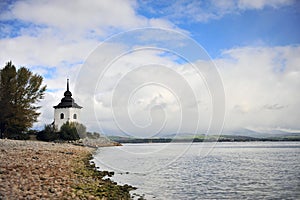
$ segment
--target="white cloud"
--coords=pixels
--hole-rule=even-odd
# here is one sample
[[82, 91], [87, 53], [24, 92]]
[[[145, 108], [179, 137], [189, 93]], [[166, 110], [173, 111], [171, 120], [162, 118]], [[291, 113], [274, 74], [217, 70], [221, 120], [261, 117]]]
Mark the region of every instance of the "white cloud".
[[191, 0], [187, 1], [183, 0], [174, 0], [163, 3], [159, 2], [147, 1], [139, 1], [145, 10], [149, 10], [153, 13], [157, 15], [162, 16], [175, 22], [176, 23], [185, 23], [188, 21], [205, 22], [216, 19], [220, 19], [227, 14], [243, 12], [242, 11], [246, 10], [261, 9], [268, 7], [277, 8], [290, 5], [294, 3], [294, 0], [208, 0], [210, 1]]
[[[85, 106], [85, 113], [83, 117], [86, 121], [98, 121], [103, 129], [113, 131], [120, 133], [119, 128], [136, 136], [145, 136], [144, 134], [153, 135], [163, 127], [163, 132], [176, 132], [178, 128], [182, 125], [181, 130], [185, 132], [191, 132], [195, 126], [196, 114], [198, 113], [197, 102], [202, 102], [208, 94], [201, 78], [194, 75], [196, 73], [187, 73], [190, 71], [194, 72], [191, 67], [181, 66], [174, 62], [172, 56], [161, 55], [161, 50], [145, 50], [132, 52], [121, 57], [109, 66], [103, 77], [100, 76], [102, 70], [100, 66], [105, 67], [101, 57], [103, 56], [101, 51], [96, 53], [94, 58], [88, 60], [87, 68], [82, 70], [77, 80], [77, 84], [82, 85], [75, 90], [79, 99], [81, 99]], [[200, 123], [207, 125], [210, 118], [208, 114]], [[192, 90], [198, 91], [198, 101], [193, 97]], [[98, 123], [93, 123], [91, 128], [100, 130]], [[197, 83], [197, 78], [201, 83], [195, 87], [192, 82]], [[181, 124], [180, 119], [184, 116], [184, 125]], [[206, 113], [207, 111], [207, 105], [203, 106]], [[105, 57], [109, 59], [110, 56], [106, 55]], [[118, 46], [110, 46], [113, 48]], [[165, 119], [167, 123], [163, 123]], [[184, 83], [184, 76], [186, 80]]]
[[238, 7], [241, 9], [263, 9], [265, 7], [270, 7], [277, 8], [281, 6], [290, 5], [295, 1], [293, 0], [239, 0], [238, 3]]
[[67, 62], [71, 64], [82, 61], [90, 52], [96, 45], [95, 41], [89, 40], [83, 40], [76, 42], [67, 41], [65, 42], [53, 37], [43, 35], [39, 37], [22, 36], [15, 38], [9, 38], [0, 40], [0, 47], [5, 50], [0, 52], [0, 62], [2, 63], [7, 62], [7, 58], [13, 60], [16, 64], [23, 65], [31, 65], [29, 66], [38, 65], [54, 67], [58, 66], [61, 62]]
[[227, 108], [228, 115], [225, 127], [231, 129], [244, 127], [272, 127], [274, 128], [278, 126], [287, 128], [300, 129], [297, 121], [300, 117], [300, 113], [297, 111], [300, 104], [299, 95], [298, 91], [300, 87], [300, 61], [296, 54], [300, 53], [300, 46], [284, 46], [282, 47], [248, 47], [232, 49], [224, 52], [224, 57], [229, 57], [224, 59], [216, 61], [219, 67], [223, 78], [226, 96]]
[[[0, 13], [0, 20], [13, 20], [8, 23], [1, 24], [1, 32], [6, 34], [0, 41], [0, 63], [4, 63], [9, 60], [13, 60], [15, 64], [29, 67], [33, 66], [55, 67], [74, 65], [74, 63], [82, 63], [98, 44], [112, 34], [124, 30], [135, 28], [154, 26], [169, 28], [180, 30], [167, 20], [156, 18], [148, 19], [134, 12], [137, 5], [135, 1], [125, 0], [101, 1], [95, 0], [83, 1], [77, 0], [70, 3], [63, 1], [55, 0], [51, 1], [41, 0], [14, 1], [11, 5], [3, 4], [7, 9]], [[18, 21], [17, 25], [12, 21]]]
[[[18, 24], [10, 23], [1, 24], [1, 31], [6, 36], [0, 39], [0, 63], [4, 64], [11, 59], [16, 66], [27, 66], [36, 73], [43, 75], [49, 91], [51, 95], [46, 96], [45, 105], [54, 104], [51, 99], [54, 95], [60, 100], [65, 84], [65, 80], [67, 77], [75, 81], [81, 65], [102, 40], [112, 33], [133, 28], [153, 26], [172, 28], [176, 28], [174, 25], [166, 20], [153, 18], [149, 19], [137, 14], [135, 10], [136, 5], [135, 1], [116, 0], [112, 1], [97, 1], [99, 0], [65, 2], [57, 0], [51, 1], [25, 0], [27, 1], [17, 1], [10, 4], [3, 4], [4, 8], [0, 14], [0, 20], [16, 20]], [[50, 123], [54, 113], [47, 109], [45, 109], [41, 118], [44, 123], [48, 119]], [[108, 47], [106, 56], [110, 53], [108, 49], [117, 49], [114, 47]]]
[[166, 20], [157, 18], [149, 19], [135, 12], [137, 6], [136, 2], [131, 0], [114, 0], [108, 1], [100, 0], [87, 0], [89, 1], [76, 0], [71, 2], [73, 3], [57, 0], [48, 1], [50, 0], [28, 0], [26, 1], [17, 1], [11, 6], [9, 10], [0, 14], [0, 19], [16, 19], [21, 20], [27, 23], [31, 23], [38, 26], [38, 28], [44, 29], [46, 27], [56, 30], [56, 34], [62, 34], [63, 39], [75, 38], [79, 36], [87, 37], [105, 37], [110, 34], [113, 30], [118, 31], [142, 27], [156, 26], [168, 28], [176, 28], [173, 24]]
[[113, 27], [130, 28], [142, 25], [146, 19], [142, 17], [138, 17], [135, 13], [133, 5], [134, 1], [115, 0], [113, 1], [96, 1], [92, 0], [84, 1], [75, 0], [77, 1], [68, 2], [56, 0], [51, 1], [45, 0], [32, 0], [28, 1], [19, 1], [14, 4], [10, 13], [12, 18], [21, 19], [32, 23], [56, 27], [67, 30], [81, 30], [88, 31], [96, 29], [96, 30], [100, 27]]
[[[205, 83], [189, 65], [178, 65], [172, 56], [164, 56], [154, 51], [142, 51], [122, 57], [110, 67], [102, 81], [97, 83], [97, 65], [91, 65], [88, 73], [76, 72], [80, 74], [74, 86], [72, 82], [71, 86], [75, 87], [82, 83], [81, 88], [72, 88], [74, 96], [77, 102], [84, 107], [82, 111], [83, 122], [88, 125], [90, 130], [99, 131], [101, 127], [104, 132], [112, 134], [120, 132], [115, 119], [123, 129], [135, 136], [151, 136], [162, 127], [164, 133], [177, 132], [178, 125], [182, 125], [180, 130], [184, 132], [191, 132], [198, 112], [200, 116], [199, 130], [205, 132], [210, 122], [213, 107], [211, 101], [211, 97]], [[300, 96], [298, 91], [300, 87], [300, 61], [298, 56], [300, 52], [300, 46], [283, 46], [281, 47], [244, 47], [232, 49], [223, 52], [223, 58], [214, 61], [217, 65], [223, 80], [226, 98], [226, 111], [225, 130], [234, 130], [242, 128], [249, 128], [254, 130], [283, 129], [300, 130], [298, 121], [300, 117], [299, 109], [300, 103]], [[51, 121], [53, 112], [51, 111], [53, 104], [57, 104], [63, 94], [63, 90], [48, 94], [52, 97], [44, 101], [43, 113], [48, 113], [42, 115], [43, 122], [47, 119]], [[186, 80], [187, 85], [196, 95], [195, 101], [183, 83], [175, 74], [170, 73], [166, 68], [170, 69]], [[141, 67], [150, 60], [152, 64], [146, 69]], [[56, 86], [65, 85], [65, 81], [59, 81]], [[151, 84], [142, 86], [142, 84], [152, 80]], [[158, 63], [162, 67], [156, 67], [152, 63]], [[145, 132], [139, 132], [146, 125]], [[129, 117], [134, 126], [129, 125]], [[116, 44], [112, 45], [112, 49], [117, 48]], [[118, 89], [121, 95], [115, 94]], [[121, 86], [116, 84], [121, 80]], [[182, 118], [187, 121], [181, 123]], [[50, 81], [56, 82], [56, 78]], [[182, 115], [182, 111], [187, 112]]]
[[[101, 66], [97, 65], [98, 60], [110, 60], [116, 52], [123, 52], [127, 45], [121, 43], [105, 44], [105, 51], [86, 62], [85, 60], [105, 37], [117, 31], [148, 26], [157, 26], [171, 28], [176, 28], [170, 21], [160, 18], [148, 19], [136, 13], [137, 2], [120, 0], [110, 1], [74, 1], [68, 4], [64, 1], [46, 1], [29, 0], [25, 1], [17, 1], [8, 12], [0, 13], [0, 19], [15, 19], [31, 25], [19, 29], [19, 35], [0, 39], [0, 63], [4, 64], [8, 59], [13, 61], [15, 65], [29, 66], [34, 72], [42, 73], [49, 90], [42, 104], [42, 113], [38, 126], [53, 122], [53, 107], [61, 100], [65, 87], [65, 78], [71, 78], [71, 89], [78, 104], [83, 106], [82, 114], [83, 120], [90, 130], [100, 131], [97, 120], [101, 120], [102, 125], [105, 130], [118, 131], [110, 105], [115, 84], [123, 78], [127, 78], [121, 88], [125, 91], [139, 84], [145, 80], [162, 81], [167, 87], [160, 85], [152, 85], [143, 87], [134, 94], [130, 102], [124, 101], [120, 95], [120, 101], [116, 108], [121, 120], [129, 116], [123, 105], [129, 109], [132, 120], [142, 127], [150, 123], [148, 134], [159, 129], [166, 118], [167, 120], [163, 127], [165, 132], [176, 132], [182, 116], [186, 117], [181, 130], [185, 132], [193, 131], [196, 114], [200, 114], [200, 130], [206, 130], [212, 116], [212, 106], [211, 97], [203, 79], [189, 65], [181, 65], [171, 55], [164, 55], [156, 51], [141, 51], [126, 55], [113, 64], [100, 84], [102, 90], [96, 87]], [[227, 116], [225, 125], [225, 129], [232, 129], [250, 127], [292, 129], [300, 129], [299, 123], [300, 115], [299, 111], [300, 65], [300, 46], [295, 46], [277, 47], [244, 47], [225, 50], [221, 59], [215, 60], [220, 71], [225, 88]], [[280, 6], [289, 5], [292, 1], [212, 1], [206, 4], [198, 1], [182, 2], [177, 0], [170, 8], [168, 3], [165, 8], [159, 11], [167, 15], [175, 11], [178, 18], [185, 16], [202, 21], [218, 18], [228, 13], [248, 9], [261, 9], [267, 6], [276, 8]], [[172, 35], [154, 35], [150, 31], [148, 37], [152, 37], [154, 42], [168, 38], [172, 42]], [[152, 68], [134, 71], [135, 67], [150, 63]], [[83, 62], [89, 67], [87, 73], [81, 73]], [[186, 44], [177, 41], [176, 45], [182, 47]], [[138, 134], [139, 129], [134, 130], [128, 126], [129, 130]], [[196, 98], [192, 98], [190, 89], [195, 92]], [[207, 63], [199, 61], [194, 63], [201, 64], [205, 67]], [[7, 24], [6, 32], [11, 32]], [[165, 66], [155, 68], [154, 65]], [[167, 67], [174, 71], [166, 71]], [[182, 110], [187, 113], [181, 115]]]

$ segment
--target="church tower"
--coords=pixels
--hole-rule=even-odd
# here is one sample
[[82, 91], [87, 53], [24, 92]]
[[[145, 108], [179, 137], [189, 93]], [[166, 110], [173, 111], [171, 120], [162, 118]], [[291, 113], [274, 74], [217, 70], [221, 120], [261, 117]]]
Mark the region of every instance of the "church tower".
[[75, 103], [74, 99], [72, 98], [72, 94], [69, 90], [69, 79], [67, 79], [67, 89], [64, 93], [64, 97], [62, 98], [60, 103], [56, 106], [54, 106], [54, 122], [55, 128], [58, 132], [59, 131], [62, 125], [68, 121], [69, 122], [79, 122], [80, 118], [80, 110], [82, 107]]

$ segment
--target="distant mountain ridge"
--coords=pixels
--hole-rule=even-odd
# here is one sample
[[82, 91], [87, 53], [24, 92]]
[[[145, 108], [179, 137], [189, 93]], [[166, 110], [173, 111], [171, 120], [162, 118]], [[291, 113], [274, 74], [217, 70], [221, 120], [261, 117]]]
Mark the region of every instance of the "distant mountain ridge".
[[249, 129], [240, 129], [238, 130], [230, 131], [226, 131], [222, 132], [222, 135], [231, 135], [246, 136], [258, 138], [262, 138], [277, 137], [295, 136], [300, 136], [300, 132], [290, 132], [282, 130], [275, 130], [277, 129], [269, 130], [264, 130], [256, 131]]
[[[272, 130], [260, 131], [256, 131], [249, 129], [236, 129], [238, 130], [224, 131], [220, 134], [216, 133], [217, 134], [211, 133], [209, 135], [219, 136], [218, 135], [226, 136], [230, 135], [231, 136], [241, 136], [257, 138], [262, 138], [277, 137], [296, 136], [300, 136], [300, 132], [289, 132], [281, 130]], [[197, 134], [189, 133], [169, 133], [167, 134], [159, 134], [154, 138], [188, 138], [207, 135], [208, 134], [202, 133]]]
[[229, 131], [225, 132], [225, 131], [221, 134], [211, 134], [207, 135], [203, 134], [181, 133], [159, 134], [154, 137], [147, 137], [143, 138], [139, 137], [115, 136], [109, 136], [110, 139], [122, 143], [148, 143], [157, 142], [161, 143], [176, 142], [208, 142], [212, 141], [227, 142], [234, 142], [257, 141], [300, 141], [300, 132], [288, 132], [280, 130], [274, 131], [275, 132], [270, 131], [265, 133], [255, 131], [247, 129], [239, 129], [241, 130]]

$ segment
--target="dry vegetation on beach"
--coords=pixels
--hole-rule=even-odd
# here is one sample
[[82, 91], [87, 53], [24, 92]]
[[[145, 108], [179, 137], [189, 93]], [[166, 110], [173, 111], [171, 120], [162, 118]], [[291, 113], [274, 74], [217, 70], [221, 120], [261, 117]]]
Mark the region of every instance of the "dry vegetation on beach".
[[102, 178], [110, 173], [104, 172], [95, 171], [95, 167], [88, 164], [91, 157], [93, 149], [85, 147], [77, 146], [70, 144], [62, 144], [31, 141], [0, 140], [0, 199], [130, 199], [129, 191], [134, 188], [128, 185], [120, 186], [109, 180], [103, 180]]

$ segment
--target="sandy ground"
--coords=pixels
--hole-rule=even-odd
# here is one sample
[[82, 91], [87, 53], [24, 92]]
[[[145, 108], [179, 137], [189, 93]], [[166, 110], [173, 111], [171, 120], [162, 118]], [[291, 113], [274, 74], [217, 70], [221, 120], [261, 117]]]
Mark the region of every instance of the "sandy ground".
[[92, 149], [84, 147], [76, 146], [69, 144], [62, 144], [31, 141], [0, 140], [0, 199], [59, 199], [75, 199], [74, 190], [71, 186], [78, 182], [77, 178], [74, 172], [75, 161], [91, 153]]

